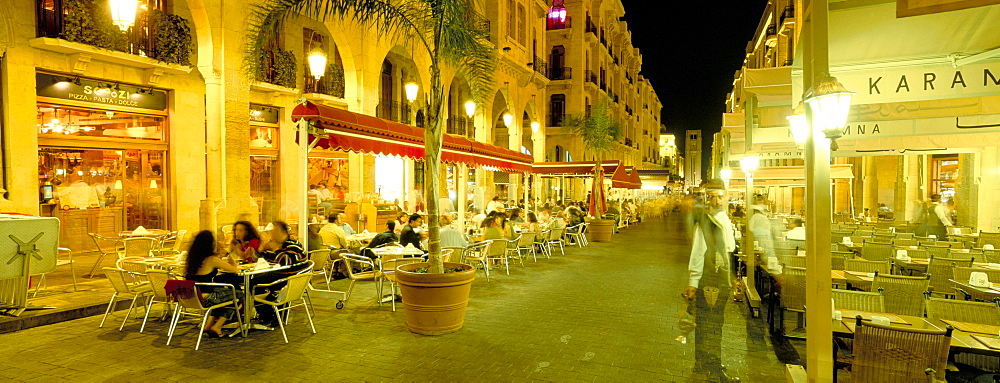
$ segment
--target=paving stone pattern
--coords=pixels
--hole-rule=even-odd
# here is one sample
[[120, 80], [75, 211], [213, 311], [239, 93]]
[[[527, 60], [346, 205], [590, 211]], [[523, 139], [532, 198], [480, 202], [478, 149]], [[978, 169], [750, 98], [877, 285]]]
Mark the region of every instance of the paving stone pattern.
[[[686, 284], [686, 270], [689, 248], [679, 218], [669, 216], [625, 228], [608, 243], [593, 243], [585, 248], [570, 247], [565, 254], [512, 266], [510, 276], [497, 270], [488, 283], [481, 272], [474, 283], [464, 329], [454, 334], [432, 337], [411, 334], [406, 328], [401, 304], [397, 313], [375, 303], [375, 290], [372, 282], [359, 282], [344, 310], [334, 309], [334, 300], [316, 299], [316, 334], [311, 334], [301, 311], [295, 312], [288, 328], [289, 344], [283, 344], [280, 332], [253, 331], [248, 338], [204, 339], [200, 350], [194, 352], [195, 324], [181, 325], [172, 345], [165, 345], [167, 322], [151, 322], [144, 333], [138, 333], [140, 320], [130, 319], [123, 332], [116, 331], [125, 311], [119, 311], [104, 328], [98, 328], [100, 315], [1, 335], [0, 350], [6, 368], [0, 368], [1, 380], [80, 381], [191, 380], [237, 381], [557, 381], [702, 381], [704, 377], [693, 373], [694, 336], [685, 344], [676, 343], [680, 293]], [[799, 363], [797, 351], [783, 340], [772, 341], [762, 320], [747, 317], [743, 304], [730, 304], [723, 336], [723, 359], [731, 372], [746, 382], [783, 382], [783, 362]], [[347, 280], [334, 281], [333, 289], [347, 289]]]

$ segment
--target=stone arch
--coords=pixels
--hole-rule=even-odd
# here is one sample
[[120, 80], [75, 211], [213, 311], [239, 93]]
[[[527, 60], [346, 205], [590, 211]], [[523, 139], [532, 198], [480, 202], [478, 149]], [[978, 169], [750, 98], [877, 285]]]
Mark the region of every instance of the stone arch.
[[202, 74], [203, 78], [215, 77], [219, 75], [216, 72], [222, 69], [216, 67], [214, 57], [215, 53], [215, 37], [212, 33], [212, 24], [210, 20], [203, 0], [185, 0], [188, 10], [191, 14], [191, 20], [194, 25], [194, 30], [197, 47], [197, 55], [195, 64], [199, 69]]
[[340, 28], [332, 22], [329, 21], [324, 24], [325, 32], [329, 35], [335, 46], [341, 62], [344, 73], [344, 96], [345, 100], [359, 100], [362, 96], [362, 73], [356, 60], [356, 55], [348, 37], [343, 32], [344, 28]]
[[[405, 123], [412, 123], [413, 112], [425, 108], [428, 82], [422, 80], [422, 75], [415, 60], [405, 46], [397, 44], [388, 50], [380, 63], [379, 77], [374, 82], [376, 86], [376, 116]], [[418, 84], [418, 91], [417, 96], [412, 106], [405, 96], [404, 85], [411, 82]]]
[[[467, 79], [463, 73], [459, 72], [454, 74], [448, 86], [446, 87], [445, 112], [448, 119], [447, 128], [447, 133], [462, 135], [470, 138], [475, 137], [475, 128], [473, 123], [473, 119], [468, 116], [465, 108], [465, 104], [472, 100], [471, 88]], [[477, 109], [481, 109], [482, 106], [477, 105]]]
[[491, 128], [491, 143], [497, 146], [509, 148], [509, 141], [510, 131], [503, 121], [503, 115], [508, 112], [512, 112], [508, 100], [509, 94], [505, 94], [504, 90], [500, 90], [495, 95], [489, 112], [487, 120]]

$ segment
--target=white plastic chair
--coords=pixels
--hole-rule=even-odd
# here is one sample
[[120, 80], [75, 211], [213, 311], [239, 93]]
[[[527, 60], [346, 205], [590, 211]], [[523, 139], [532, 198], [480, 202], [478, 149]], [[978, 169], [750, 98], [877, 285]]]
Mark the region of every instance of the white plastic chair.
[[[313, 273], [302, 273], [268, 284], [256, 285], [259, 287], [266, 287], [281, 283], [286, 283], [285, 287], [278, 291], [278, 296], [276, 301], [267, 300], [264, 295], [254, 297], [254, 302], [265, 304], [271, 306], [274, 311], [278, 321], [285, 343], [288, 343], [285, 327], [288, 320], [287, 314], [292, 308], [301, 306], [305, 308], [307, 314], [306, 316], [313, 334], [316, 333], [309, 306], [308, 300], [305, 296], [305, 293], [313, 276]], [[287, 315], [282, 318], [282, 311]], [[288, 305], [280, 309], [279, 306]]]
[[463, 253], [462, 263], [468, 263], [470, 260], [482, 266], [488, 282], [489, 280], [489, 265], [486, 256], [486, 249], [491, 244], [491, 240], [472, 243], [466, 247]]
[[564, 247], [564, 243], [562, 238], [567, 228], [557, 229], [550, 230], [550, 234], [547, 242], [547, 246], [551, 255], [552, 251], [552, 245], [558, 245], [560, 249], [561, 254], [565, 256]]
[[[381, 289], [377, 282], [379, 273], [373, 261], [369, 258], [354, 254], [341, 254], [341, 258], [344, 260], [348, 277], [351, 281], [344, 300], [345, 304], [350, 299], [355, 285], [358, 281], [368, 281], [375, 282], [380, 306], [381, 304]], [[357, 266], [363, 270], [366, 268], [371, 268], [368, 271], [354, 272], [353, 268]]]
[[[521, 251], [525, 250], [524, 257], [530, 252], [533, 256], [533, 260], [537, 263], [537, 254], [535, 250], [535, 239], [538, 233], [528, 232], [523, 232], [516, 240], [516, 246], [508, 249], [508, 252], [512, 252], [516, 253], [518, 258], [522, 258]], [[523, 260], [522, 265], [523, 267]]]
[[140, 333], [144, 332], [145, 327], [153, 304], [158, 302], [166, 305], [168, 309], [164, 311], [164, 316], [168, 313], [172, 311], [173, 307], [176, 303], [170, 301], [165, 289], [167, 281], [171, 279], [171, 273], [163, 270], [147, 270], [146, 275], [150, 282], [151, 294], [147, 299], [145, 313], [140, 331]]
[[[70, 268], [74, 292], [78, 291], [78, 288], [75, 273], [75, 269], [72, 250], [67, 248], [59, 247], [57, 250], [57, 254], [56, 267], [69, 264]], [[47, 285], [46, 280], [46, 274], [41, 274], [32, 297], [36, 297], [43, 285]], [[64, 255], [63, 254], [67, 255], [67, 259], [60, 259], [58, 256]]]
[[485, 255], [488, 267], [490, 261], [499, 261], [503, 263], [507, 275], [509, 275], [509, 261], [507, 255], [507, 249], [508, 241], [504, 240], [492, 240], [486, 248]]

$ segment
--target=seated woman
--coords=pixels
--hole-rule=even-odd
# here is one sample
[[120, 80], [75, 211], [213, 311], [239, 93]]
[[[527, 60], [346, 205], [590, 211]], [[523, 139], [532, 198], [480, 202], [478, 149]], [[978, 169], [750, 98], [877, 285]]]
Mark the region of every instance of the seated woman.
[[237, 221], [233, 226], [233, 240], [229, 248], [229, 253], [234, 257], [244, 262], [256, 262], [257, 253], [261, 245], [261, 239], [255, 227], [249, 221]]
[[504, 233], [498, 224], [498, 218], [497, 213], [489, 216], [483, 221], [482, 226], [482, 235], [478, 239], [479, 241], [488, 240], [500, 240], [505, 239]]
[[541, 223], [534, 212], [530, 212], [527, 214], [527, 218], [528, 218], [526, 227], [528, 232], [538, 233], [544, 230], [544, 224]]
[[[215, 254], [215, 238], [211, 231], [203, 230], [196, 235], [187, 253], [186, 266], [186, 279], [201, 283], [213, 282], [219, 270], [232, 273], [239, 273], [235, 256], [226, 261]], [[214, 310], [212, 317], [207, 320], [202, 331], [210, 337], [215, 338], [223, 335], [222, 328], [224, 324], [235, 316], [237, 307], [232, 306]], [[216, 288], [207, 288], [200, 291], [206, 307], [234, 300], [233, 289], [218, 287]], [[240, 302], [244, 298], [241, 291], [236, 290], [236, 297]]]

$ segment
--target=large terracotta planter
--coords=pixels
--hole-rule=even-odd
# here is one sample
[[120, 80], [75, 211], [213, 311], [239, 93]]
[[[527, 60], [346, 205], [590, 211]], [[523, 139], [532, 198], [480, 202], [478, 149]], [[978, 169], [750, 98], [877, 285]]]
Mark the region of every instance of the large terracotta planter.
[[397, 266], [396, 278], [400, 286], [407, 324], [410, 331], [425, 335], [439, 335], [455, 332], [462, 328], [472, 282], [475, 278], [475, 268], [471, 265], [456, 263], [445, 263], [445, 268], [464, 268], [461, 272], [438, 274], [415, 273], [411, 270], [428, 267], [428, 263], [415, 263]]
[[590, 233], [590, 239], [595, 242], [605, 242], [610, 241], [614, 230], [615, 221], [602, 219], [592, 220], [587, 231]]

